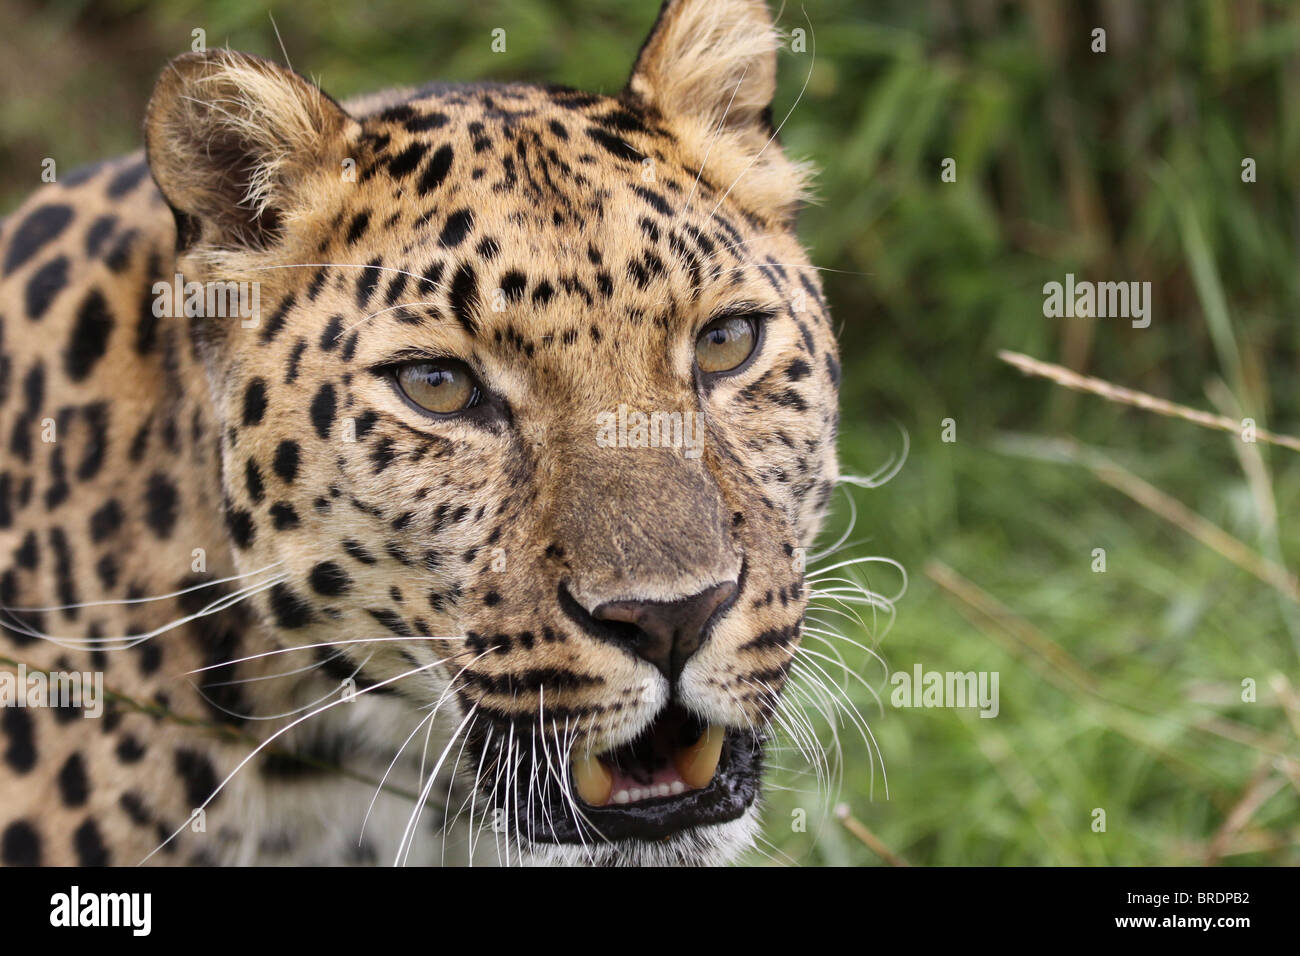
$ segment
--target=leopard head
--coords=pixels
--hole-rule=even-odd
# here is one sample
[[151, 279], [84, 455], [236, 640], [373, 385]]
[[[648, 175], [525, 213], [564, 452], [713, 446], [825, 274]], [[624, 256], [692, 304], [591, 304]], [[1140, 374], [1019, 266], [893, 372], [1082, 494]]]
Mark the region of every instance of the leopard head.
[[188, 280], [255, 284], [262, 307], [256, 319], [191, 317], [190, 336], [221, 431], [222, 486], [231, 550], [240, 571], [275, 568], [275, 583], [256, 598], [263, 625], [276, 643], [329, 645], [328, 665], [368, 692], [400, 695], [414, 715], [448, 728], [442, 759], [472, 785], [478, 810], [535, 860], [563, 862], [726, 862], [745, 849], [756, 827], [764, 746], [801, 634], [806, 598], [801, 557], [817, 533], [834, 484], [839, 368], [829, 315], [814, 271], [794, 232], [807, 172], [783, 155], [771, 118], [779, 38], [760, 0], [673, 0], [665, 5], [617, 97], [534, 85], [427, 86], [340, 105], [300, 76], [253, 57], [222, 50], [179, 57], [160, 79], [147, 119], [152, 174], [176, 216], [181, 268]]

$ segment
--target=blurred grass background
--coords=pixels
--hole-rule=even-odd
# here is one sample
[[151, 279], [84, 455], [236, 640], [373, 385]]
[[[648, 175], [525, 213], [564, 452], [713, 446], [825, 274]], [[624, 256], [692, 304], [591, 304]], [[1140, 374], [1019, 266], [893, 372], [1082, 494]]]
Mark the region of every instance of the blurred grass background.
[[[1264, 580], [1240, 567], [1258, 560], [1294, 568], [1300, 549], [1290, 518], [1300, 501], [1300, 463], [1292, 453], [1068, 392], [999, 363], [997, 349], [1014, 349], [1159, 396], [1293, 434], [1300, 432], [1299, 113], [1292, 104], [1300, 81], [1300, 20], [1292, 3], [1252, 0], [1163, 3], [813, 0], [783, 8], [781, 26], [809, 30], [809, 54], [784, 53], [776, 113], [787, 150], [820, 165], [819, 200], [801, 220], [842, 332], [844, 363], [842, 457], [845, 471], [867, 475], [901, 449], [900, 425], [912, 443], [903, 471], [879, 490], [849, 489], [858, 509], [849, 549], [819, 564], [854, 556], [888, 555], [911, 573], [892, 628], [813, 612], [884, 658], [885, 665], [843, 641], [836, 647], [862, 679], [844, 677], [880, 748], [875, 756], [851, 728], [841, 727], [843, 782], [827, 802], [808, 775], [777, 773], [764, 853], [800, 863], [1031, 864], [1300, 863], [1300, 609], [1289, 571]], [[41, 158], [56, 157], [60, 170], [139, 147], [142, 112], [157, 71], [202, 28], [208, 42], [282, 59], [267, 11], [273, 14], [293, 65], [339, 97], [424, 80], [543, 79], [611, 93], [619, 88], [659, 5], [653, 0], [485, 0], [472, 4], [377, 1], [354, 4], [113, 0], [0, 0], [5, 56], [0, 58], [0, 212], [38, 185]], [[967, 710], [891, 708], [887, 673], [916, 665], [935, 671], [998, 671], [1002, 712], [988, 721]], [[1070, 273], [1097, 281], [1151, 281], [1154, 319], [1146, 330], [1117, 319], [1044, 319], [1042, 285]], [[1190, 512], [1159, 513], [1060, 453], [1100, 452], [1237, 541], [1198, 540]], [[898, 574], [874, 564], [864, 579], [882, 594], [898, 590]], [[847, 525], [847, 497], [841, 497], [828, 541]], [[1107, 29], [1107, 53], [1090, 52], [1092, 28]], [[490, 30], [507, 29], [507, 52], [490, 52]], [[957, 182], [939, 181], [944, 157], [957, 159]], [[1256, 160], [1257, 182], [1241, 182], [1242, 158]], [[1107, 571], [1093, 572], [1093, 549], [1105, 548]], [[1257, 700], [1242, 702], [1244, 678], [1257, 682]], [[957, 441], [941, 441], [941, 421], [952, 418]], [[1106, 810], [1106, 832], [1093, 832], [1094, 808]]]

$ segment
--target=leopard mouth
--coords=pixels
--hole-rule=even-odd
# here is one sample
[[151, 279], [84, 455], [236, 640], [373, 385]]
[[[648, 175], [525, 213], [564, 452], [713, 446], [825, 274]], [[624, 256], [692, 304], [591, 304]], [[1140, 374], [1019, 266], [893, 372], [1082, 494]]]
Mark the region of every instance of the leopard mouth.
[[587, 754], [579, 747], [571, 757], [565, 780], [549, 779], [540, 800], [530, 807], [517, 800], [519, 822], [530, 840], [540, 843], [594, 843], [623, 840], [662, 840], [689, 829], [728, 822], [743, 815], [757, 796], [761, 773], [762, 741], [752, 732], [706, 724], [675, 703], [667, 706], [633, 741], [600, 754]]

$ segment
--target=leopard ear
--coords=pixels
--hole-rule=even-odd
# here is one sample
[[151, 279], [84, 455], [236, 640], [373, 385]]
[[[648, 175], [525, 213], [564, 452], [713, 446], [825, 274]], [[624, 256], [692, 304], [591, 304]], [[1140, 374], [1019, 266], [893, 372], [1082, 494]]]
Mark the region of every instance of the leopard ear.
[[764, 0], [667, 0], [638, 56], [624, 95], [658, 111], [678, 131], [684, 130], [687, 148], [703, 137], [698, 162], [709, 156], [709, 168], [721, 179], [744, 174], [736, 188], [749, 193], [754, 206], [786, 211], [804, 197], [805, 168], [785, 160], [771, 123], [771, 105], [776, 87], [777, 53], [781, 41]]
[[182, 55], [171, 62], [158, 81], [149, 104], [146, 121], [146, 151], [154, 179], [177, 217], [178, 245], [184, 249], [199, 245], [229, 249], [265, 249], [275, 243], [296, 206], [295, 190], [307, 176], [331, 163], [338, 169], [356, 125], [335, 101], [301, 76], [260, 58], [223, 49]]

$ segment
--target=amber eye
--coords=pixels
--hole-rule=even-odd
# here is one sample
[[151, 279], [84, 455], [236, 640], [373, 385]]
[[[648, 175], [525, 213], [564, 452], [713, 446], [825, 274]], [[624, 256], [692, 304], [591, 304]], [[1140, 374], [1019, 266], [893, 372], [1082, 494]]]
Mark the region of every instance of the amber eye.
[[746, 361], [754, 350], [758, 335], [754, 319], [742, 316], [716, 318], [702, 330], [697, 338], [695, 349], [697, 363], [701, 371], [707, 374], [731, 371]]
[[394, 375], [398, 386], [406, 397], [421, 408], [436, 414], [452, 414], [472, 407], [479, 402], [480, 391], [475, 377], [463, 363], [453, 360], [411, 362], [395, 368]]

